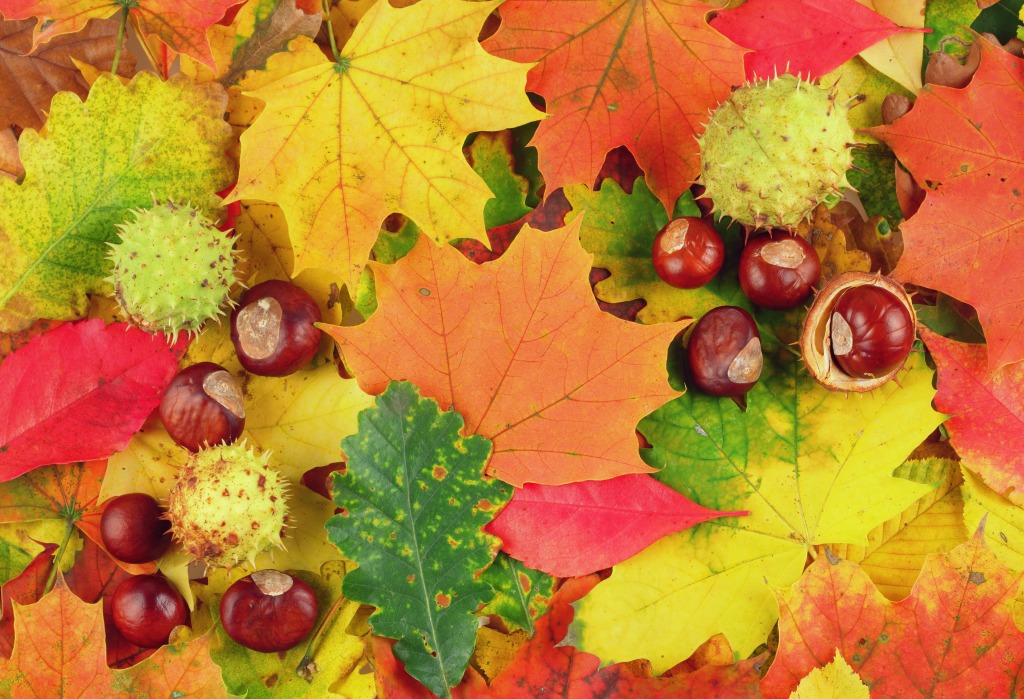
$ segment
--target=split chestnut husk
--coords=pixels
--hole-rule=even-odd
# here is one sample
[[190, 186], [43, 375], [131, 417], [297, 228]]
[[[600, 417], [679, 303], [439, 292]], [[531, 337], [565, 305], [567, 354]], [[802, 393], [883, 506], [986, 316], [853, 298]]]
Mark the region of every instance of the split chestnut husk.
[[[812, 377], [829, 390], [838, 391], [867, 392], [879, 387], [895, 377], [903, 366], [909, 353], [917, 325], [916, 314], [910, 297], [899, 283], [885, 276], [853, 271], [836, 276], [819, 292], [806, 316], [800, 340], [801, 354]], [[836, 309], [845, 293], [852, 289], [863, 286], [871, 286], [889, 293], [880, 296], [894, 299], [905, 311], [909, 328], [898, 332], [909, 333], [909, 339], [906, 343], [906, 355], [889, 365], [885, 372], [875, 376], [855, 376], [847, 373], [836, 359], [834, 343], [834, 325], [836, 321]]]

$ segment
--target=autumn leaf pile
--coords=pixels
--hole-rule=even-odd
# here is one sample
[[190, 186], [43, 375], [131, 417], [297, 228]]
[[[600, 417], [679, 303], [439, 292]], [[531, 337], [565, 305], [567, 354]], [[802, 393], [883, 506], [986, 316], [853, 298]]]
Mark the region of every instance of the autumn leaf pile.
[[[0, 696], [271, 697], [772, 697], [1013, 696], [1024, 675], [1024, 131], [1024, 35], [1021, 1], [929, 0], [573, 0], [215, 0], [0, 0]], [[662, 283], [650, 262], [653, 237], [674, 215], [706, 216], [698, 141], [710, 112], [745, 80], [787, 72], [834, 87], [858, 132], [850, 190], [796, 228], [818, 250], [826, 277], [853, 270], [887, 274], [912, 289], [920, 321], [916, 350], [896, 380], [865, 394], [831, 393], [810, 378], [795, 347], [804, 313], [757, 310], [742, 295], [735, 270], [745, 231], [722, 219], [726, 266], [708, 286], [686, 291]], [[98, 521], [109, 498], [138, 491], [165, 500], [188, 454], [171, 440], [154, 412], [178, 368], [205, 361], [223, 364], [243, 385], [246, 443], [267, 452], [289, 486], [285, 549], [260, 554], [253, 566], [289, 571], [309, 583], [321, 603], [316, 633], [287, 653], [256, 653], [230, 639], [219, 621], [220, 596], [254, 564], [204, 570], [176, 546], [154, 563], [124, 564], [105, 552]], [[130, 212], [166, 201], [188, 202], [220, 225], [239, 251], [237, 298], [244, 285], [291, 278], [320, 304], [325, 336], [314, 362], [289, 377], [250, 376], [236, 359], [226, 323], [172, 343], [121, 322], [111, 295], [107, 251]], [[686, 390], [679, 338], [692, 321], [721, 304], [752, 311], [764, 344], [765, 370], [743, 404]], [[134, 647], [111, 622], [111, 593], [128, 576], [160, 571], [190, 604], [191, 624], [158, 650]]]

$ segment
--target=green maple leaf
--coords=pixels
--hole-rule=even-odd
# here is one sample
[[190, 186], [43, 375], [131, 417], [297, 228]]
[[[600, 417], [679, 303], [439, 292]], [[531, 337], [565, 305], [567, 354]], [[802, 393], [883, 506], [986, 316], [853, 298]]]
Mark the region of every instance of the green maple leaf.
[[345, 597], [379, 607], [369, 620], [375, 634], [400, 639], [393, 649], [408, 672], [436, 694], [450, 697], [450, 688], [460, 683], [475, 643], [477, 623], [474, 613], [494, 595], [491, 586], [475, 577], [494, 557], [497, 540], [481, 530], [497, 509], [511, 497], [511, 488], [481, 475], [490, 453], [490, 441], [480, 436], [460, 437], [464, 421], [458, 413], [439, 411], [436, 401], [421, 398], [413, 384], [392, 382], [371, 408], [359, 413], [359, 432], [341, 442], [348, 459], [346, 473], [334, 475], [335, 504], [345, 509], [326, 523], [330, 540], [359, 567], [345, 576], [341, 589]]
[[225, 154], [231, 129], [223, 120], [227, 96], [217, 84], [196, 85], [183, 76], [164, 82], [151, 73], [141, 73], [126, 86], [110, 76], [100, 76], [84, 103], [74, 93], [59, 93], [54, 97], [44, 136], [30, 130], [21, 135], [20, 151], [26, 174], [22, 185], [0, 177], [0, 331], [14, 331], [26, 327], [37, 318], [72, 319], [86, 314], [88, 293], [107, 291], [107, 243], [117, 239], [115, 226], [125, 220], [129, 209], [152, 207], [154, 199], [192, 202], [214, 218], [220, 203], [214, 193], [231, 183], [232, 168]]

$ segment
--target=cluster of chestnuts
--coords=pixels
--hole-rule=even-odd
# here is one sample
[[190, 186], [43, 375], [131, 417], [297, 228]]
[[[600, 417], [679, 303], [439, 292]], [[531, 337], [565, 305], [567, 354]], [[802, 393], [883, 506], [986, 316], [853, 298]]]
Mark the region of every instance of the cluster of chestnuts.
[[[318, 350], [322, 332], [313, 325], [321, 320], [320, 309], [307, 292], [288, 282], [273, 280], [256, 285], [243, 294], [231, 317], [231, 336], [240, 364], [252, 374], [281, 377], [295, 372], [312, 360]], [[259, 570], [233, 583], [220, 599], [220, 620], [227, 635], [246, 648], [263, 652], [285, 651], [295, 646], [311, 632], [318, 615], [317, 597], [309, 585], [300, 579], [275, 570]], [[184, 368], [170, 383], [159, 406], [159, 417], [173, 442], [193, 453], [213, 445], [231, 444], [241, 436], [245, 421], [242, 387], [232, 374], [218, 364], [203, 362]], [[140, 647], [153, 648], [167, 643], [174, 628], [191, 623], [187, 603], [169, 581], [159, 574], [130, 576], [117, 587], [111, 599], [113, 624], [127, 640]], [[102, 542], [110, 554], [124, 563], [139, 564], [155, 561], [165, 554], [173, 540], [167, 512], [153, 497], [143, 493], [130, 493], [113, 498], [105, 505], [100, 528]]]
[[[801, 342], [802, 354], [812, 376], [830, 390], [867, 392], [894, 377], [910, 353], [917, 327], [913, 306], [901, 285], [883, 276], [852, 272], [835, 277], [818, 294], [805, 319]], [[721, 306], [706, 313], [692, 328], [686, 350], [689, 384], [712, 396], [740, 398], [758, 381], [763, 363], [759, 331], [751, 314], [736, 306]], [[757, 307], [775, 310], [791, 310], [808, 301], [820, 282], [820, 259], [810, 243], [789, 231], [771, 231], [754, 234], [745, 244], [739, 259], [739, 283], [744, 294]], [[678, 288], [691, 289], [706, 285], [721, 269], [726, 258], [723, 241], [708, 219], [682, 216], [671, 221], [655, 236], [652, 252], [653, 268], [665, 282]]]

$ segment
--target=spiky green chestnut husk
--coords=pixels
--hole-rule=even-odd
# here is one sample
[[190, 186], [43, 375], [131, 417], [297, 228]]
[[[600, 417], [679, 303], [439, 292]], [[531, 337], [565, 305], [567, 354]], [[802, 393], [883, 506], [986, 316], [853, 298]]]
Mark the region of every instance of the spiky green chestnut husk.
[[769, 80], [750, 83], [738, 89], [714, 111], [704, 133], [699, 139], [702, 162], [700, 182], [705, 188], [705, 196], [713, 201], [715, 211], [752, 228], [797, 226], [820, 203], [850, 187], [845, 175], [852, 165], [853, 130], [847, 119], [848, 107], [836, 102], [835, 93], [789, 74]]
[[174, 538], [193, 557], [212, 566], [229, 567], [243, 561], [252, 562], [257, 555], [273, 547], [282, 547], [282, 536], [287, 516], [286, 493], [287, 482], [269, 464], [269, 453], [258, 453], [242, 444], [214, 446], [191, 455], [187, 464], [180, 469], [169, 496], [168, 513]]
[[163, 332], [174, 338], [180, 332], [197, 333], [205, 322], [221, 315], [230, 302], [228, 294], [235, 277], [234, 270], [233, 240], [219, 230], [196, 209], [188, 205], [169, 202], [149, 209], [132, 211], [133, 219], [118, 226], [121, 241], [112, 245], [108, 256], [114, 266], [110, 280], [123, 314], [130, 323], [151, 332]]

